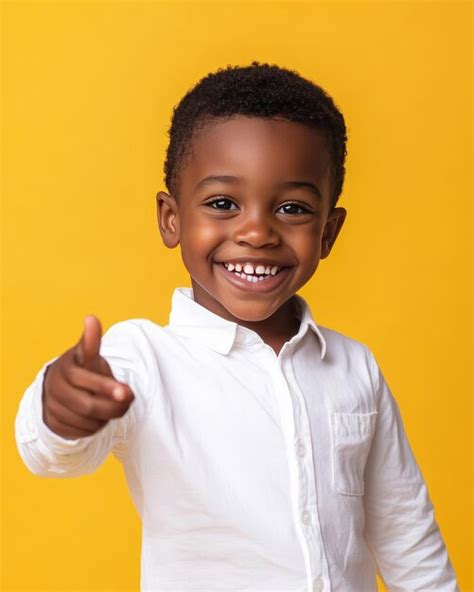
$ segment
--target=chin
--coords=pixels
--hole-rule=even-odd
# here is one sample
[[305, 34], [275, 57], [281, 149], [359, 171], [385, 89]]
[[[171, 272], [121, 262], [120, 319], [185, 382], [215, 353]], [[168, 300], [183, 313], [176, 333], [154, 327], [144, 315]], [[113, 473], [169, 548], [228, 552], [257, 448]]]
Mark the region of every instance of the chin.
[[250, 311], [248, 307], [244, 308], [238, 308], [234, 307], [226, 308], [230, 314], [234, 316], [237, 319], [247, 322], [253, 322], [257, 323], [265, 320], [272, 316], [276, 311], [279, 307], [273, 307], [269, 308], [262, 305], [262, 310], [258, 310], [259, 307], [252, 305]]

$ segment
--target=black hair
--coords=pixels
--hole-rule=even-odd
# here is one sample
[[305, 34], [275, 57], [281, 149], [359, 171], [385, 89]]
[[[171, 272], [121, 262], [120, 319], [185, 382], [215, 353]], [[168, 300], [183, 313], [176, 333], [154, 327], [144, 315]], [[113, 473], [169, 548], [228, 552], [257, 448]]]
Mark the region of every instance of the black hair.
[[177, 198], [179, 191], [179, 173], [187, 154], [198, 131], [218, 118], [224, 118], [240, 115], [268, 118], [277, 117], [307, 125], [321, 131], [325, 136], [331, 156], [331, 170], [332, 186], [330, 202], [330, 208], [335, 206], [342, 191], [345, 174], [346, 143], [347, 139], [345, 122], [343, 116], [330, 96], [319, 86], [304, 78], [295, 71], [277, 66], [253, 61], [250, 66], [227, 66], [205, 76], [188, 92], [174, 108], [170, 127], [168, 133], [170, 139], [164, 165], [165, 183], [169, 192]]

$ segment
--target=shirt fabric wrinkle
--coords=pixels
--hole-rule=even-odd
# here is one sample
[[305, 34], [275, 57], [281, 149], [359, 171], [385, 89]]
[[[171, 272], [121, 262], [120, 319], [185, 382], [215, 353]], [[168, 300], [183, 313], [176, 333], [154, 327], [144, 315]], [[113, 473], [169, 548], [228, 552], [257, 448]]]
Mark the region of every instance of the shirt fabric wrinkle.
[[132, 500], [142, 520], [141, 592], [375, 592], [377, 570], [390, 592], [426, 591], [460, 592], [435, 516], [426, 485], [408, 441], [397, 404], [370, 348], [354, 339], [316, 323], [307, 301], [295, 294], [300, 328], [277, 354], [255, 331], [223, 318], [195, 302], [192, 288], [179, 287], [174, 290], [168, 324], [163, 327], [148, 319], [131, 319], [113, 324], [102, 338], [100, 350], [116, 378], [129, 384], [136, 397], [124, 416], [114, 419], [93, 436], [68, 440], [54, 433], [43, 421], [41, 397], [45, 370], [58, 356], [45, 363], [21, 398], [14, 426], [19, 455], [32, 473], [47, 477], [68, 477], [91, 473], [101, 466], [110, 453], [122, 464]]

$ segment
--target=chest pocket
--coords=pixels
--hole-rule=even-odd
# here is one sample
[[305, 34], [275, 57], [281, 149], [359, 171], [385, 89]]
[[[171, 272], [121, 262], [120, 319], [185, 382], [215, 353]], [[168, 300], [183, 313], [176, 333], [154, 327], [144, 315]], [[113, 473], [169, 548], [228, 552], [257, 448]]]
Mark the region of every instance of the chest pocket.
[[357, 413], [331, 412], [332, 453], [333, 457], [333, 484], [336, 491], [340, 494], [362, 496], [364, 492], [364, 471], [375, 428], [377, 412], [367, 413]]

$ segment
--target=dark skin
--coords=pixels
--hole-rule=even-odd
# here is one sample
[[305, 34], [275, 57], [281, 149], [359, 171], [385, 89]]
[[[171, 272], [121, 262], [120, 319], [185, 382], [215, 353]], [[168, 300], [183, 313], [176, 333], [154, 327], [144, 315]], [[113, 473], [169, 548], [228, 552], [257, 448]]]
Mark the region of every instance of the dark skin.
[[[180, 244], [183, 261], [190, 275], [195, 301], [219, 316], [253, 330], [278, 354], [282, 347], [300, 328], [294, 305], [294, 295], [314, 274], [321, 259], [329, 255], [346, 216], [344, 208], [330, 208], [329, 154], [321, 134], [301, 124], [279, 119], [261, 119], [238, 116], [226, 121], [219, 121], [203, 130], [196, 137], [191, 155], [182, 167], [178, 199], [164, 192], [157, 195], [159, 229], [166, 247], [173, 248]], [[79, 341], [49, 366], [45, 376], [43, 392], [43, 420], [51, 430], [67, 439], [89, 436], [101, 430], [110, 420], [124, 415], [136, 396], [129, 386], [116, 380], [107, 361], [100, 354], [102, 330], [99, 318], [89, 314], [84, 320], [84, 331]], [[235, 285], [235, 275], [223, 273], [222, 262], [230, 262], [236, 258], [269, 259], [290, 269], [280, 275], [279, 285], [265, 292], [254, 289], [244, 280], [238, 280], [241, 286]], [[240, 178], [233, 181], [214, 181], [196, 190], [196, 186], [205, 176], [226, 174]], [[288, 185], [289, 181], [310, 183], [315, 187]], [[213, 206], [205, 205], [218, 198]]]
[[[330, 208], [330, 157], [325, 140], [320, 132], [302, 124], [278, 118], [266, 119], [238, 115], [226, 120], [216, 120], [198, 133], [180, 171], [178, 197], [161, 191], [157, 195], [157, 212], [159, 229], [164, 243], [168, 248], [174, 248], [180, 243], [183, 262], [190, 275], [195, 301], [215, 314], [253, 330], [278, 354], [285, 342], [298, 332], [299, 322], [295, 312], [294, 295], [315, 273], [320, 260], [329, 255], [346, 217], [346, 211], [343, 207]], [[268, 292], [258, 292], [247, 287], [240, 288], [232, 284], [221, 271], [221, 263], [241, 258], [269, 258], [290, 269], [281, 285]], [[196, 190], [197, 186], [206, 176], [235, 176], [237, 180], [213, 181]], [[289, 185], [283, 184], [294, 181], [310, 183], [316, 187]]]

